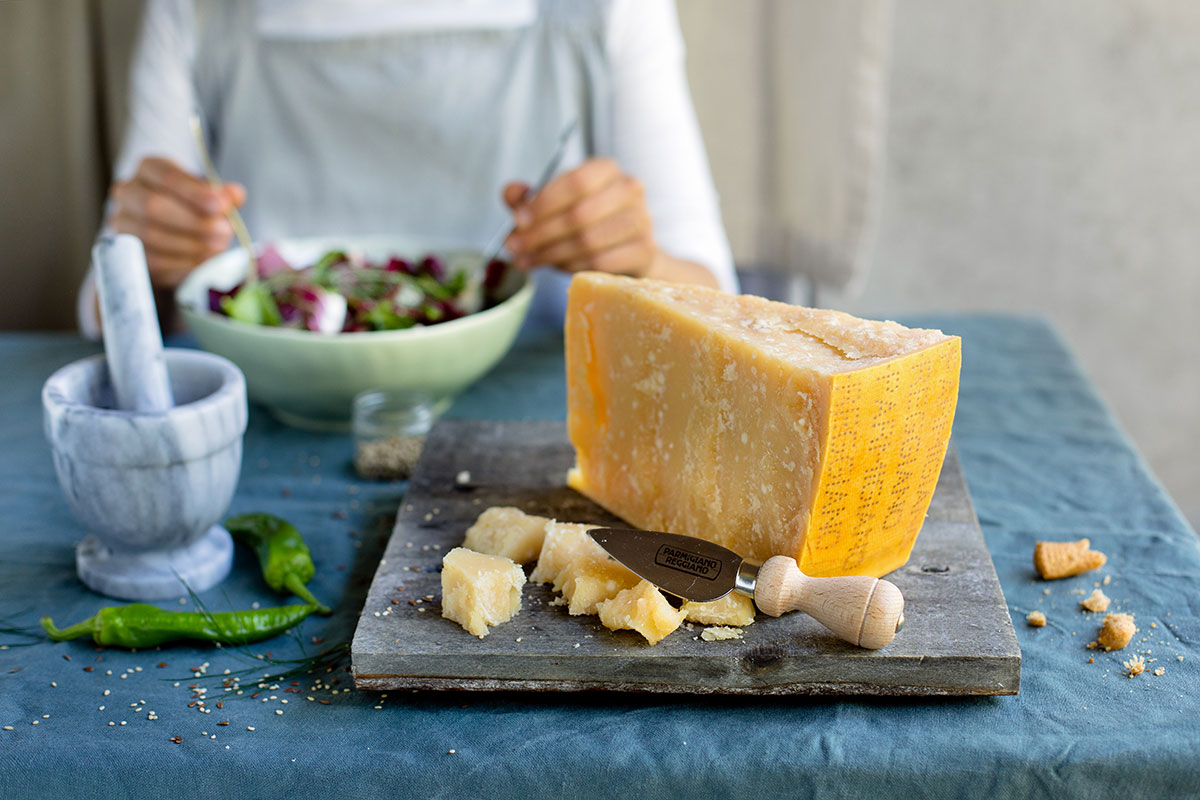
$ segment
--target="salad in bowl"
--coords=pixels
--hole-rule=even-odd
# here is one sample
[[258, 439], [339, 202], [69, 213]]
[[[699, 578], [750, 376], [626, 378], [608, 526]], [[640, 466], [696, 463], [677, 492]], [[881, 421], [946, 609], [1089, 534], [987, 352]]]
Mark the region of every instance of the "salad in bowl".
[[436, 397], [440, 408], [494, 366], [509, 349], [526, 316], [534, 287], [523, 272], [501, 262], [483, 263], [481, 252], [413, 236], [285, 239], [254, 247], [258, 271], [249, 276], [250, 259], [240, 247], [221, 254], [197, 266], [176, 292], [177, 303], [200, 347], [232, 360], [245, 373], [249, 395], [287, 423], [318, 430], [346, 428], [354, 395], [367, 390], [417, 392]]
[[413, 260], [394, 254], [374, 262], [358, 249], [332, 249], [322, 254], [312, 265], [294, 267], [272, 243], [256, 254], [257, 279], [247, 279], [228, 289], [208, 288], [209, 311], [247, 323], [312, 331], [325, 334], [399, 330], [451, 321], [495, 305], [509, 265], [502, 260], [491, 260], [480, 274], [472, 275], [467, 267], [450, 265], [434, 252]]

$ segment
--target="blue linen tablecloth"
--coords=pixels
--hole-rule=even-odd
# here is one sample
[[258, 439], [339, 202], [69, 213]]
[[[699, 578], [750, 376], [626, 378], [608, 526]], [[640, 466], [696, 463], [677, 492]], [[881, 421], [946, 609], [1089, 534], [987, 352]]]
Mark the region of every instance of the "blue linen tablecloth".
[[[229, 649], [178, 647], [145, 652], [99, 651], [85, 640], [53, 645], [19, 635], [48, 612], [61, 624], [82, 619], [109, 602], [81, 587], [74, 574], [73, 544], [83, 536], [60, 494], [41, 427], [40, 387], [53, 369], [99, 349], [68, 335], [0, 335], [0, 626], [17, 630], [0, 636], [0, 727], [0, 782], [0, 797], [487, 797], [574, 796], [726, 798], [736, 796], [854, 797], [881, 793], [923, 797], [1200, 797], [1200, 550], [1191, 531], [1051, 328], [1038, 318], [972, 315], [905, 319], [963, 336], [964, 364], [954, 437], [1025, 657], [1019, 696], [968, 699], [702, 698], [576, 694], [373, 693], [350, 691], [350, 673], [341, 670], [272, 684], [251, 699], [254, 683], [216, 708], [211, 677], [207, 714], [190, 705], [196, 667], [210, 675], [272, 668]], [[351, 469], [348, 437], [292, 431], [255, 408], [246, 437], [242, 476], [232, 512], [263, 510], [291, 519], [306, 535], [318, 566], [313, 591], [338, 607], [334, 618], [305, 621], [296, 640], [276, 639], [253, 650], [289, 658], [349, 638], [405, 485], [358, 481]], [[501, 366], [457, 401], [453, 416], [504, 419], [563, 419], [565, 398], [560, 335], [528, 330]], [[1102, 571], [1051, 583], [1037, 581], [1030, 564], [1034, 541], [1084, 538], [1110, 557]], [[1114, 609], [1135, 613], [1140, 630], [1129, 649], [1110, 653], [1084, 649], [1098, 629], [1098, 617], [1080, 612], [1078, 602], [1105, 575]], [[249, 553], [239, 548], [231, 578], [200, 598], [210, 610], [276, 604]], [[1142, 652], [1149, 669], [1128, 679], [1121, 663]], [[1046, 628], [1030, 628], [1023, 618], [1034, 608], [1047, 613]], [[165, 603], [193, 609], [190, 598]]]

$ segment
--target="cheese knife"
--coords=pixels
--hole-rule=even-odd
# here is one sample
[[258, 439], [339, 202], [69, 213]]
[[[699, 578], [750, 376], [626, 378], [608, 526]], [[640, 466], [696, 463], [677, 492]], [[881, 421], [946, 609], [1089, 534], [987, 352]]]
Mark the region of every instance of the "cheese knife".
[[903, 623], [903, 595], [893, 583], [870, 576], [810, 577], [801, 572], [794, 558], [775, 555], [760, 566], [721, 546], [696, 538], [677, 534], [629, 529], [595, 528], [588, 534], [610, 555], [639, 576], [668, 593], [695, 602], [713, 602], [734, 591], [752, 598], [757, 608], [774, 617], [797, 609], [816, 619], [838, 637], [863, 648], [878, 649], [890, 643]]

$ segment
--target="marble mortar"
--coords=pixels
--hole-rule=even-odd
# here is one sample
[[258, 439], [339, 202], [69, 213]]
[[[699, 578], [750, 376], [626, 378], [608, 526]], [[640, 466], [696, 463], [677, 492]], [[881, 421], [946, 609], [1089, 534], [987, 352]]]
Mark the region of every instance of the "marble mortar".
[[224, 358], [200, 351], [167, 348], [163, 353], [175, 406], [151, 412], [117, 410], [106, 357], [101, 354], [72, 363], [55, 372], [43, 387], [44, 426], [60, 484], [76, 519], [91, 532], [77, 547], [77, 567], [81, 580], [92, 589], [111, 596], [135, 600], [160, 599], [209, 588], [225, 578], [232, 564], [232, 542], [227, 532], [217, 524], [229, 507], [238, 481], [247, 415], [245, 380], [240, 370]]

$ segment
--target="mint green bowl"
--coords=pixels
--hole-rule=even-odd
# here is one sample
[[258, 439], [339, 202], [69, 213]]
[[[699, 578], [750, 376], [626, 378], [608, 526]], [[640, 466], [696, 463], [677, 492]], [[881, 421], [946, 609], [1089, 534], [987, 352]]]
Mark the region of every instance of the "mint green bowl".
[[[244, 372], [249, 398], [264, 405], [286, 424], [318, 430], [347, 430], [354, 396], [366, 390], [417, 392], [434, 396], [439, 411], [448, 406], [452, 398], [488, 372], [509, 350], [529, 309], [534, 287], [524, 274], [512, 269], [500, 293], [504, 300], [490, 309], [436, 325], [392, 331], [327, 334], [243, 323], [208, 310], [208, 288], [227, 290], [243, 280], [248, 260], [243, 250], [234, 248], [201, 264], [176, 291], [177, 302], [200, 347], [233, 361]], [[383, 236], [282, 240], [273, 244], [291, 265], [309, 265], [330, 249], [356, 249], [373, 261], [393, 255], [412, 258], [435, 252], [453, 269], [483, 270], [481, 253], [409, 237]]]

